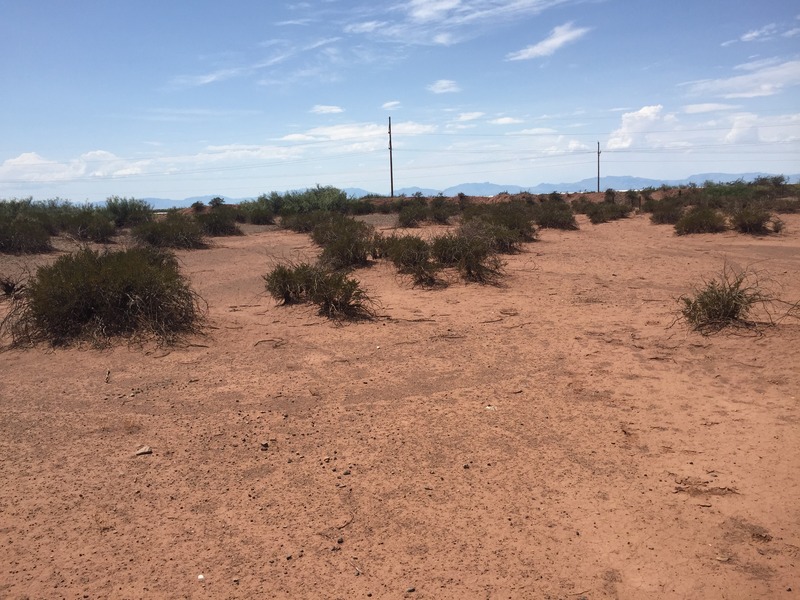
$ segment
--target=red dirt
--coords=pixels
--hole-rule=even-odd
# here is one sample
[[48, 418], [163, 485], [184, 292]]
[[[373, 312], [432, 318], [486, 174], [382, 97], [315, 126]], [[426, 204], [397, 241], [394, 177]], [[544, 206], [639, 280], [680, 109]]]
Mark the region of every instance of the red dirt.
[[[800, 320], [786, 320], [758, 335], [728, 333], [706, 338], [673, 324], [679, 296], [724, 266], [754, 266], [772, 276], [784, 299], [800, 299], [800, 216], [789, 216], [784, 233], [765, 237], [726, 234], [676, 237], [669, 226], [652, 226], [644, 215], [596, 226], [579, 216], [579, 232], [546, 231], [521, 254], [507, 257], [507, 278], [501, 288], [457, 283], [441, 291], [414, 290], [385, 263], [354, 273], [381, 304], [378, 321], [335, 326], [306, 306], [279, 307], [264, 293], [263, 276], [276, 261], [317, 254], [308, 236], [249, 226], [244, 237], [217, 239], [212, 249], [180, 253], [185, 273], [209, 305], [209, 332], [182, 346], [5, 350], [1, 355], [0, 404], [0, 598], [626, 598], [788, 598], [800, 592], [800, 404]], [[0, 273], [54, 258], [0, 257]], [[142, 444], [152, 447], [152, 454], [134, 455]]]

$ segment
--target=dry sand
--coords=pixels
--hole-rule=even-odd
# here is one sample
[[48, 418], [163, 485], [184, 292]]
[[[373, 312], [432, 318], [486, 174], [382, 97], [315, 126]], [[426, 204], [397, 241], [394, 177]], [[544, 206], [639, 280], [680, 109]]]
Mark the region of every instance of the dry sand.
[[[184, 271], [209, 305], [209, 329], [182, 347], [40, 348], [0, 352], [0, 598], [368, 598], [491, 599], [792, 598], [800, 593], [800, 321], [785, 321], [759, 335], [725, 334], [705, 338], [673, 323], [679, 296], [726, 264], [759, 269], [772, 277], [785, 299], [800, 299], [800, 216], [787, 216], [785, 233], [761, 238], [730, 233], [677, 238], [670, 226], [653, 226], [644, 215], [595, 227], [579, 216], [579, 232], [544, 231], [523, 253], [507, 258], [507, 276], [501, 288], [459, 283], [435, 292], [413, 288], [384, 263], [354, 273], [381, 304], [378, 321], [336, 326], [307, 306], [279, 307], [265, 294], [261, 277], [278, 260], [317, 253], [307, 236], [251, 226], [244, 237], [215, 240], [214, 249], [180, 253]], [[0, 256], [0, 273], [36, 260]], [[134, 455], [142, 444], [152, 447], [152, 454]]]

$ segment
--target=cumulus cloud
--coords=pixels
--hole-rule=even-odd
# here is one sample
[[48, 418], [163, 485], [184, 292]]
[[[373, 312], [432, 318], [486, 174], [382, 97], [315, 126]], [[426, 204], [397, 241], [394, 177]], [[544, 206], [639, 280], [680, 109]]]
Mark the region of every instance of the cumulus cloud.
[[591, 30], [588, 28], [575, 28], [572, 22], [568, 22], [553, 29], [549, 37], [535, 44], [518, 51], [510, 53], [506, 56], [506, 60], [512, 61], [521, 60], [527, 60], [551, 55], [564, 46], [585, 36]]
[[438, 80], [426, 87], [428, 90], [436, 94], [453, 93], [461, 91], [460, 87], [459, 87], [455, 81], [451, 80], [441, 79], [443, 80]]
[[644, 107], [636, 111], [623, 114], [620, 128], [612, 132], [606, 145], [609, 150], [629, 148], [634, 145], [638, 138], [642, 137], [655, 124], [661, 120], [661, 114], [663, 109], [663, 105], [653, 105]]
[[330, 105], [318, 105], [313, 106], [310, 112], [316, 114], [336, 114], [344, 112], [344, 109], [338, 106]]

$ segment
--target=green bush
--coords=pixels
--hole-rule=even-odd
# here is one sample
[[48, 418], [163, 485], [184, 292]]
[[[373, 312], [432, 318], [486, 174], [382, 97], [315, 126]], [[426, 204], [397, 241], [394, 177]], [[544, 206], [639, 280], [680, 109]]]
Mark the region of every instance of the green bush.
[[676, 197], [669, 197], [658, 201], [646, 201], [647, 207], [651, 213], [650, 219], [653, 224], [669, 224], [673, 225], [677, 223], [683, 215], [684, 209], [683, 201]]
[[757, 205], [753, 204], [749, 204], [740, 207], [732, 211], [730, 215], [730, 220], [732, 228], [741, 233], [758, 234], [765, 234], [769, 232], [768, 224], [770, 223], [771, 216], [769, 212]]
[[11, 311], [3, 323], [3, 329], [9, 331], [15, 344], [46, 341], [56, 345], [86, 340], [101, 344], [116, 336], [130, 337], [152, 335], [161, 341], [172, 341], [178, 335], [197, 331], [201, 316], [198, 296], [191, 290], [179, 271], [177, 260], [168, 252], [151, 248], [136, 248], [113, 252], [101, 252], [86, 248], [75, 253], [61, 256], [52, 265], [39, 267], [21, 294], [15, 297]]
[[194, 215], [204, 234], [212, 237], [244, 235], [236, 223], [236, 210], [229, 206], [219, 205], [207, 212]]
[[545, 228], [567, 230], [576, 230], [579, 228], [571, 206], [558, 195], [554, 196], [551, 194], [549, 198], [540, 204], [534, 206], [534, 218], [537, 225], [541, 228]]
[[431, 287], [440, 282], [437, 276], [440, 266], [433, 259], [430, 244], [418, 236], [406, 235], [408, 236], [393, 236], [385, 239], [386, 255], [392, 262], [401, 274], [411, 275], [414, 285]]
[[344, 269], [366, 265], [373, 250], [374, 230], [370, 225], [336, 213], [331, 213], [328, 219], [317, 224], [312, 232], [312, 239], [324, 248], [319, 261], [331, 269]]
[[479, 222], [463, 224], [456, 233], [448, 233], [434, 238], [431, 243], [431, 251], [434, 259], [446, 267], [455, 267], [464, 279], [481, 283], [496, 283], [503, 274], [503, 266], [494, 249], [493, 241], [486, 233], [483, 224]]
[[303, 263], [298, 265], [278, 265], [264, 277], [267, 291], [277, 300], [283, 304], [311, 302], [318, 306], [321, 314], [332, 319], [357, 319], [374, 317], [374, 303], [360, 286], [358, 281], [347, 277], [344, 273], [329, 271], [320, 266]]
[[522, 243], [534, 241], [536, 236], [534, 224], [535, 212], [533, 207], [523, 202], [513, 201], [494, 204], [472, 205], [462, 215], [464, 225], [479, 221], [484, 225], [479, 227], [481, 231], [481, 236], [491, 240], [495, 250], [507, 253], [519, 251]]
[[132, 237], [141, 243], [160, 248], [194, 249], [207, 247], [204, 234], [196, 219], [177, 212], [170, 212], [163, 221], [154, 221], [140, 224], [132, 229]]
[[106, 200], [105, 211], [118, 228], [134, 226], [143, 223], [151, 221], [153, 217], [153, 207], [145, 201], [132, 198], [124, 198], [116, 196], [111, 196]]
[[398, 226], [405, 228], [413, 228], [417, 226], [428, 218], [428, 208], [424, 199], [416, 199], [406, 202], [399, 210], [398, 219]]
[[688, 211], [679, 219], [675, 225], [675, 230], [678, 235], [682, 235], [700, 233], [718, 233], [726, 230], [726, 226], [724, 217], [711, 207], [695, 206]]
[[755, 305], [772, 303], [772, 297], [762, 290], [756, 277], [747, 271], [737, 274], [732, 273], [726, 266], [718, 278], [705, 282], [702, 287], [695, 289], [692, 295], [682, 296], [679, 300], [682, 306], [681, 313], [684, 320], [695, 330], [705, 335], [719, 331], [725, 327], [737, 325], [750, 325], [746, 319]]
[[571, 201], [571, 206], [573, 210], [576, 214], [587, 214], [590, 207], [595, 205], [585, 195], [581, 195], [575, 200]]
[[632, 212], [633, 208], [628, 205], [616, 204], [607, 202], [601, 203], [592, 203], [586, 207], [586, 213], [591, 223], [596, 224], [603, 223], [624, 218]]
[[116, 227], [109, 215], [104, 209], [88, 204], [66, 212], [62, 216], [62, 227], [65, 232], [79, 240], [100, 243], [108, 243], [116, 233]]
[[458, 206], [443, 197], [435, 197], [430, 202], [428, 209], [428, 218], [433, 222], [439, 224], [448, 224], [450, 217], [451, 217], [458, 213]]
[[273, 224], [275, 220], [275, 211], [273, 203], [265, 196], [263, 195], [252, 201], [244, 201], [239, 203], [238, 210], [239, 216], [242, 221], [255, 225], [264, 225]]
[[328, 221], [333, 218], [333, 212], [317, 210], [303, 213], [291, 213], [281, 216], [281, 227], [299, 233], [311, 233], [320, 224]]
[[13, 254], [24, 254], [48, 252], [52, 249], [50, 241], [50, 234], [42, 223], [34, 218], [22, 215], [7, 220], [0, 214], [0, 253]]

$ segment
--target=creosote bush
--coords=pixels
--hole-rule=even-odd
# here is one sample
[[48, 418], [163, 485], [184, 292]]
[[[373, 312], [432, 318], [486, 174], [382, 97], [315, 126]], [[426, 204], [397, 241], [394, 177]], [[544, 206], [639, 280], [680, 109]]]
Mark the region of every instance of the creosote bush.
[[333, 270], [364, 266], [368, 264], [368, 259], [373, 252], [374, 228], [365, 223], [337, 213], [327, 213], [328, 217], [319, 221], [311, 232], [312, 239], [323, 248], [319, 261]]
[[52, 247], [50, 241], [50, 234], [44, 225], [39, 220], [22, 215], [18, 215], [12, 219], [6, 220], [0, 220], [0, 253], [15, 254], [41, 253], [50, 251]]
[[59, 257], [52, 265], [39, 267], [34, 276], [28, 280], [22, 292], [13, 297], [11, 310], [2, 324], [3, 333], [10, 333], [13, 344], [48, 342], [54, 345], [62, 345], [77, 341], [88, 341], [100, 345], [107, 344], [112, 337], [136, 337], [152, 335], [161, 342], [172, 342], [180, 335], [198, 331], [202, 316], [198, 294], [192, 291], [180, 272], [176, 258], [166, 251], [150, 248], [136, 248], [120, 251], [99, 252], [85, 247], [77, 252]]
[[127, 198], [115, 196], [111, 196], [106, 201], [105, 210], [109, 217], [115, 224], [116, 227], [128, 227], [151, 221], [153, 217], [153, 207], [145, 201], [132, 198]]
[[195, 218], [176, 212], [169, 212], [163, 221], [155, 221], [143, 223], [133, 228], [131, 232], [134, 239], [141, 243], [160, 248], [191, 249], [203, 248], [207, 247], [204, 233]]
[[323, 266], [302, 263], [295, 265], [278, 265], [264, 277], [266, 288], [272, 297], [283, 304], [312, 302], [317, 305], [321, 314], [332, 319], [368, 319], [374, 317], [374, 302], [360, 286], [358, 281], [349, 277], [344, 273], [327, 270]]
[[235, 208], [219, 204], [207, 212], [195, 215], [195, 218], [200, 226], [204, 234], [214, 237], [243, 235], [243, 233], [236, 223], [236, 212]]
[[681, 304], [681, 315], [691, 328], [705, 335], [716, 332], [730, 326], [752, 326], [755, 324], [747, 320], [752, 309], [758, 305], [766, 306], [773, 302], [774, 298], [762, 289], [757, 277], [753, 272], [746, 271], [736, 274], [726, 266], [718, 277], [705, 282], [689, 296], [682, 296], [679, 300]]
[[[585, 212], [592, 224], [598, 224], [620, 219], [625, 218], [633, 211], [632, 206], [625, 204], [618, 204], [607, 201], [600, 203], [591, 203], [586, 206]], [[608, 196], [609, 189], [605, 194]], [[610, 190], [613, 196], [613, 190]]]
[[683, 215], [675, 224], [675, 230], [678, 235], [682, 235], [698, 233], [718, 233], [726, 230], [726, 225], [724, 217], [711, 207], [695, 206]]
[[651, 213], [650, 219], [653, 224], [669, 224], [674, 225], [683, 217], [684, 205], [680, 198], [676, 197], [669, 197], [658, 201], [650, 200], [645, 203], [645, 210], [649, 210]]
[[565, 201], [558, 194], [552, 195], [539, 205], [534, 205], [534, 218], [537, 225], [541, 228], [545, 228], [567, 230], [576, 230], [579, 228], [571, 205]]
[[384, 239], [385, 254], [392, 262], [401, 274], [410, 275], [415, 285], [430, 287], [440, 283], [437, 274], [442, 266], [433, 260], [430, 243], [418, 236], [407, 235], [405, 236], [391, 236]]
[[468, 223], [462, 225], [457, 232], [444, 234], [433, 239], [431, 243], [431, 252], [434, 259], [444, 266], [456, 268], [461, 276], [466, 280], [481, 283], [497, 283], [503, 273], [503, 264], [496, 253], [492, 238], [486, 233], [485, 224], [478, 222]]
[[748, 204], [737, 208], [730, 213], [730, 220], [732, 228], [741, 233], [756, 234], [765, 234], [769, 232], [768, 224], [770, 223], [771, 215], [769, 212], [760, 206], [753, 204]]

